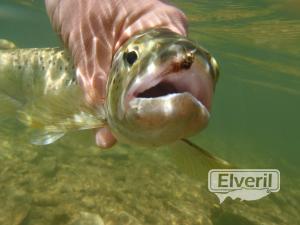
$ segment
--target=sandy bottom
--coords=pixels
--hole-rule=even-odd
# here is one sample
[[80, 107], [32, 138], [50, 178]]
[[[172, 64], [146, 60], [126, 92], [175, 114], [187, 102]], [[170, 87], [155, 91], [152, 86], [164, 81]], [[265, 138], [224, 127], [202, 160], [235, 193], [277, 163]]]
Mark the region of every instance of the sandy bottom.
[[253, 202], [244, 202], [228, 199], [220, 206], [217, 197], [208, 191], [206, 181], [198, 181], [189, 177], [178, 169], [168, 158], [167, 149], [153, 150], [133, 149], [126, 146], [120, 146], [105, 152], [101, 151], [93, 145], [92, 141], [87, 141], [87, 135], [75, 135], [67, 137], [58, 143], [47, 147], [38, 147], [27, 144], [22, 138], [22, 134], [13, 136], [1, 133], [0, 152], [0, 224], [5, 225], [58, 225], [62, 224], [73, 225], [93, 225], [154, 224], [215, 225], [238, 224], [249, 225], [296, 224], [299, 216], [296, 210], [299, 199], [299, 191], [295, 188], [283, 188], [279, 193], [270, 195], [263, 199]]

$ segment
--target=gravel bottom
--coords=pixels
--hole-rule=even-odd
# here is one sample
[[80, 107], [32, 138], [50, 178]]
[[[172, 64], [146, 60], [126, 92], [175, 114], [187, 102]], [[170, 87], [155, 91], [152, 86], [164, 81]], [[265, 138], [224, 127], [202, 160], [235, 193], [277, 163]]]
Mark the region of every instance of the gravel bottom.
[[299, 212], [296, 210], [299, 202], [299, 192], [297, 188], [290, 188], [268, 196], [258, 201], [250, 202], [244, 202], [228, 199], [220, 205], [216, 196], [208, 191], [206, 181], [199, 181], [189, 177], [178, 169], [168, 158], [168, 149], [151, 150], [137, 149], [126, 146], [118, 146], [111, 150], [103, 151], [94, 146], [91, 140], [87, 141], [89, 135], [74, 135], [68, 137], [56, 144], [44, 147], [38, 147], [26, 144], [22, 135], [10, 136], [0, 134], [0, 225], [58, 225], [62, 224], [73, 225], [133, 225], [137, 224], [208, 225], [225, 225], [229, 224], [242, 225], [270, 225], [297, 224], [299, 220]]

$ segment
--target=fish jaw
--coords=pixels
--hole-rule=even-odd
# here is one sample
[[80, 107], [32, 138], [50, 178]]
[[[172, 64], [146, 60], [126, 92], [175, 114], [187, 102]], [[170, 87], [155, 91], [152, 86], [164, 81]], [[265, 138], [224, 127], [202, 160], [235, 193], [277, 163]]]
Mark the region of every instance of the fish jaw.
[[[135, 142], [139, 142], [142, 145], [146, 145], [157, 146], [173, 142], [179, 139], [190, 136], [203, 129], [207, 126], [210, 116], [210, 114], [206, 107], [192, 95], [187, 92], [183, 93], [176, 93], [154, 98], [135, 98], [129, 102], [130, 109], [127, 112], [126, 119], [130, 121], [135, 121], [135, 126], [142, 127], [146, 131], [147, 135], [138, 136]], [[153, 140], [150, 143], [149, 140]]]

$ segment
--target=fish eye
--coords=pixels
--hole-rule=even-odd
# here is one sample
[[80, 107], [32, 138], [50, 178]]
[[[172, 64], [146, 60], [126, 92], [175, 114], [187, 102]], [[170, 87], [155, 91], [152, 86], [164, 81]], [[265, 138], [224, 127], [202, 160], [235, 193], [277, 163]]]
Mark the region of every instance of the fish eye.
[[124, 58], [130, 66], [132, 66], [138, 58], [138, 56], [136, 52], [137, 51], [132, 51], [128, 52], [124, 54]]

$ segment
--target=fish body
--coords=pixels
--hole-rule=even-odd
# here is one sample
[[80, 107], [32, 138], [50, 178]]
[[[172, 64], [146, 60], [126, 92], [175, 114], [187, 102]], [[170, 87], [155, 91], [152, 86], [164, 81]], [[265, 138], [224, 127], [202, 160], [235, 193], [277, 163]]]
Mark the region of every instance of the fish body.
[[[0, 50], [0, 67], [1, 91], [22, 102], [47, 94], [71, 85], [75, 84], [76, 82], [73, 64], [67, 52], [58, 48], [32, 49], [22, 49], [12, 48], [10, 49]], [[11, 85], [7, 84], [11, 81]]]
[[[95, 128], [103, 125], [105, 118], [103, 111], [100, 115], [101, 109], [96, 110], [86, 104], [81, 88], [77, 85], [73, 63], [67, 51], [59, 48], [31, 49], [8, 48], [0, 50], [0, 96], [7, 101], [9, 99], [16, 105], [17, 117], [20, 121], [30, 128], [32, 132], [32, 143], [44, 145], [52, 143], [61, 137], [66, 133], [72, 131]], [[7, 42], [7, 46], [13, 46], [11, 42]]]
[[96, 106], [88, 103], [82, 90], [76, 79], [76, 73], [71, 58], [66, 50], [56, 49], [13, 49], [0, 51], [0, 64], [1, 92], [21, 102], [23, 108], [18, 110], [18, 116], [21, 121], [38, 132], [34, 133], [32, 142], [36, 144], [49, 144], [63, 136], [66, 132], [85, 129], [91, 129], [109, 126], [117, 140], [122, 142], [144, 146], [156, 146], [170, 143], [189, 136], [205, 128], [208, 122], [211, 100], [218, 76], [218, 68], [215, 59], [204, 49], [197, 46], [190, 40], [167, 29], [152, 29], [145, 32], [135, 35], [124, 44], [114, 56], [106, 88], [107, 92], [104, 103]]

